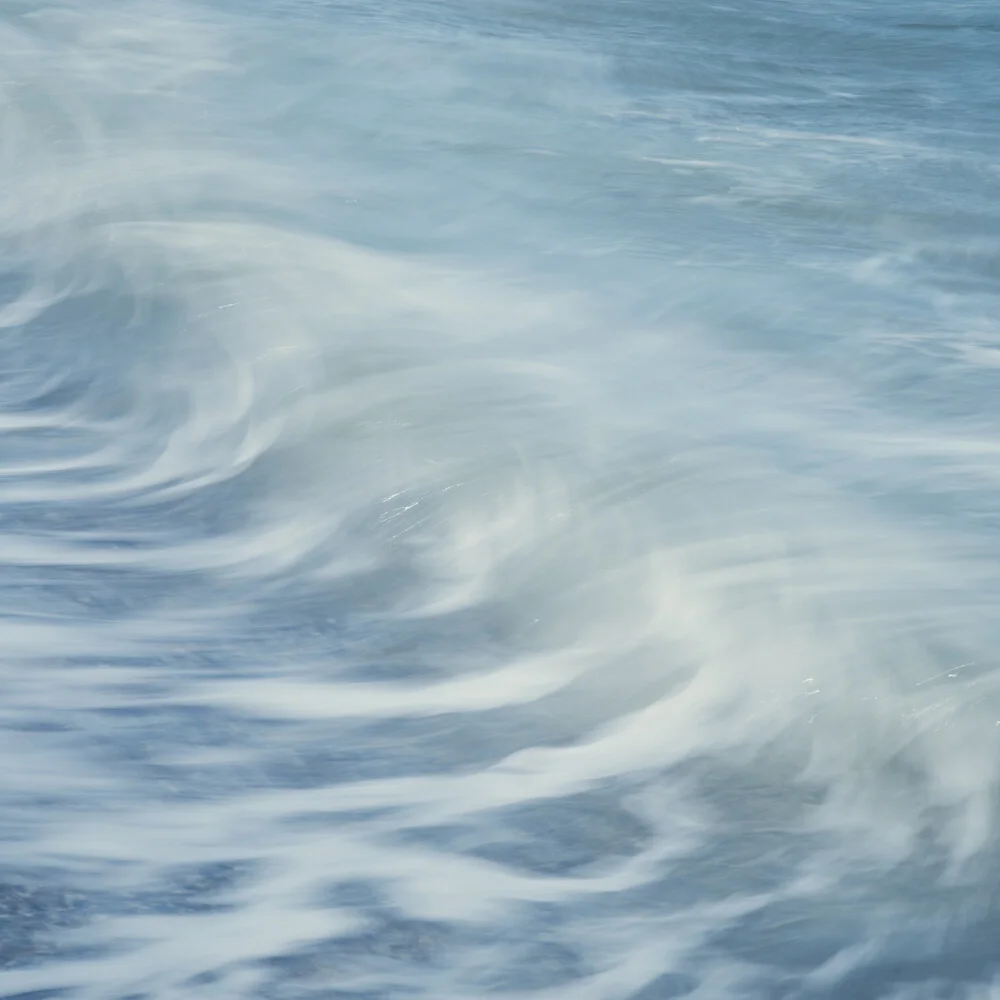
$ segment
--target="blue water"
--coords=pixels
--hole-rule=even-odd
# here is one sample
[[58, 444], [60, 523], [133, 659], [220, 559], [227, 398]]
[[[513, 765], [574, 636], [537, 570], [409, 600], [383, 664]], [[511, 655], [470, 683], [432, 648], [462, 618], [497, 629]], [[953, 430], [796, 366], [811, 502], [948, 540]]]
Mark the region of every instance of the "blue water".
[[730, 1000], [993, 1000], [1000, 995], [1000, 321], [1000, 9], [992, 2], [589, 0], [7, 0], [0, 13], [0, 990], [2, 1000]]

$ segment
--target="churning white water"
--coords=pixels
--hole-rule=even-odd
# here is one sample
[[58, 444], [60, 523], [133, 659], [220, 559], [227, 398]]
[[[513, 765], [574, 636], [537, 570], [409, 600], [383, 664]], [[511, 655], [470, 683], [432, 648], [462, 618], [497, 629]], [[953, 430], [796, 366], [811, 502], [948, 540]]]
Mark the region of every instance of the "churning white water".
[[0, 995], [7, 1000], [669, 1000], [911, 1000], [1000, 997], [1000, 668], [1000, 108], [1000, 21], [992, 2], [607, 0], [6, 0], [0, 14]]

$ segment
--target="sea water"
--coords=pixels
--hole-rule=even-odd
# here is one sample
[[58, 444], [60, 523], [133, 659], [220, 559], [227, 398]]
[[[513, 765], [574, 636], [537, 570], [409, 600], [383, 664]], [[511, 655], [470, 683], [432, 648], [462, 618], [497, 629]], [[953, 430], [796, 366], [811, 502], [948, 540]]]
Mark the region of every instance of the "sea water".
[[988, 0], [30, 0], [5, 0], [0, 18], [0, 990], [4, 1000], [729, 1000], [987, 1000], [1000, 992], [1000, 14]]

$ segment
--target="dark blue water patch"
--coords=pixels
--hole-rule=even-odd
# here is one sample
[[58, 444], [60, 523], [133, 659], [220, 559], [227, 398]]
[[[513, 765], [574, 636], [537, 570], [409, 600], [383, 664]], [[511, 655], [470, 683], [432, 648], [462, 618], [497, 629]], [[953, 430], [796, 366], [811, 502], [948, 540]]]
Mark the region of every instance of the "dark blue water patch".
[[708, 946], [724, 952], [728, 956], [752, 963], [762, 960], [785, 969], [807, 970], [818, 967], [846, 948], [859, 942], [858, 907], [828, 904], [822, 900], [811, 900], [806, 903], [799, 901], [774, 903], [755, 912], [713, 937]]
[[468, 721], [445, 716], [432, 719], [403, 719], [375, 724], [338, 720], [311, 727], [286, 745], [275, 744], [258, 766], [264, 786], [299, 789], [317, 788], [349, 782], [450, 772], [460, 768], [470, 770], [495, 757], [483, 743], [481, 733]]
[[[59, 300], [8, 335], [9, 358], [27, 390], [33, 380], [43, 394], [25, 395], [19, 407], [44, 410], [74, 402], [84, 404], [84, 412], [93, 419], [111, 420], [132, 413], [140, 404], [130, 376], [133, 365], [156, 363], [156, 353], [166, 351], [177, 312], [163, 302], [138, 303], [132, 296], [110, 289]], [[59, 382], [57, 389], [46, 388], [53, 378]]]
[[74, 991], [69, 989], [43, 989], [26, 992], [21, 992], [14, 994], [6, 994], [0, 995], [0, 1000], [58, 1000], [58, 998], [71, 997]]
[[[117, 474], [117, 471], [99, 467], [74, 467], [73, 463], [80, 457], [98, 452], [103, 442], [93, 430], [69, 426], [71, 418], [66, 418], [66, 427], [30, 427], [7, 432], [0, 439], [0, 463], [3, 463], [4, 480], [20, 483], [31, 481], [37, 483], [41, 493], [45, 487], [57, 482], [64, 487], [69, 480], [81, 487], [87, 484], [102, 481]], [[21, 473], [18, 469], [47, 465], [46, 471]]]
[[[340, 827], [371, 825], [375, 820], [383, 820], [397, 812], [398, 807], [389, 805], [367, 808], [349, 808], [338, 810], [307, 811], [295, 813], [281, 818], [281, 824], [293, 830], [311, 832], [329, 830]], [[318, 898], [324, 898], [325, 889], [321, 889]], [[375, 886], [372, 891], [381, 891]], [[329, 905], [340, 905], [334, 902]]]
[[[790, 9], [787, 4], [761, 3], [711, 10], [694, 3], [663, 4], [647, 3], [608, 5], [599, 2], [577, 11], [613, 21], [613, 28], [598, 35], [620, 56], [621, 70], [630, 87], [699, 94], [756, 93], [772, 98], [783, 93], [839, 92], [891, 78], [955, 97], [954, 112], [963, 117], [984, 94], [977, 81], [985, 81], [997, 49], [980, 34], [961, 32], [934, 37], [898, 28], [891, 16], [896, 4], [880, 9], [861, 3], [840, 5], [840, 10]], [[814, 105], [803, 108], [813, 127], [829, 127], [834, 122]], [[863, 120], [872, 111], [870, 100], [854, 104], [853, 123]], [[845, 114], [841, 122], [852, 124]]]
[[[318, 586], [312, 579], [293, 576], [268, 582], [253, 594], [254, 606], [239, 634], [251, 650], [264, 652], [265, 658], [294, 653], [298, 658], [314, 656], [314, 678], [356, 682], [449, 680], [455, 674], [456, 650], [472, 650], [484, 670], [506, 662], [521, 651], [532, 652], [521, 615], [514, 614], [493, 602], [427, 619], [409, 619], [394, 613], [399, 601], [419, 588], [420, 580], [414, 569], [401, 560], [391, 562], [374, 572], [358, 574]], [[259, 669], [265, 673], [269, 668], [263, 657]]]
[[463, 965], [481, 970], [477, 975], [477, 987], [485, 994], [518, 990], [537, 990], [561, 986], [585, 976], [593, 970], [577, 950], [546, 934], [533, 938], [524, 926], [500, 929], [408, 919], [388, 910], [373, 916], [372, 926], [363, 932], [323, 941], [289, 954], [271, 957], [261, 962], [273, 975], [272, 985], [264, 991], [267, 997], [313, 996], [299, 991], [354, 977], [377, 976], [386, 983], [378, 995], [395, 995], [394, 990], [411, 987], [419, 994], [421, 983], [436, 974]]
[[[89, 498], [83, 485], [83, 496], [72, 497], [73, 483], [82, 484], [82, 479], [75, 470], [67, 470], [65, 474], [67, 499], [53, 498], [42, 492], [37, 500], [17, 499], [5, 504], [0, 512], [0, 526], [30, 535], [59, 535], [79, 549], [120, 550], [141, 555], [142, 551], [206, 539], [223, 538], [252, 526], [252, 512], [248, 509], [254, 498], [261, 496], [267, 484], [249, 470], [222, 482], [201, 485], [195, 490], [165, 501], [149, 494], [113, 495], [109, 497]], [[124, 471], [119, 469], [102, 472], [108, 479], [110, 493], [117, 494], [114, 479]], [[186, 574], [181, 566], [172, 575], [188, 585], [196, 571]], [[149, 568], [150, 579], [155, 581], [157, 573]], [[141, 559], [137, 559], [137, 572], [141, 571]]]
[[224, 973], [219, 970], [209, 970], [190, 977], [185, 982], [185, 986], [195, 987], [210, 986], [214, 985], [220, 981], [223, 977]]
[[649, 843], [653, 832], [634, 814], [623, 807], [619, 796], [609, 790], [584, 792], [564, 798], [520, 805], [490, 816], [489, 827], [499, 839], [470, 851], [473, 855], [536, 874], [571, 876], [590, 866], [612, 863], [638, 853]]
[[963, 995], [962, 990], [973, 985], [991, 983], [1000, 972], [1000, 957], [996, 944], [1000, 937], [1000, 908], [979, 917], [965, 918], [960, 900], [954, 900], [955, 905], [940, 908], [931, 901], [918, 898], [913, 900], [912, 919], [900, 921], [890, 927], [874, 926], [873, 932], [885, 935], [888, 940], [877, 957], [852, 972], [829, 991], [830, 1000], [846, 1000], [855, 996], [862, 1000], [875, 1000], [895, 990], [927, 982], [939, 982], [943, 990], [954, 990], [953, 996]]
[[557, 942], [537, 942], [526, 944], [523, 948], [506, 951], [503, 963], [504, 967], [485, 977], [484, 985], [487, 989], [500, 991], [541, 990], [559, 987], [585, 977], [591, 969], [579, 951]]
[[305, 988], [297, 984], [284, 983], [266, 988], [259, 993], [263, 1000], [407, 1000], [421, 995], [418, 986], [383, 987], [373, 991], [365, 990], [357, 991], [323, 987]]
[[905, 30], [928, 31], [941, 31], [1000, 32], [1000, 24], [986, 22], [974, 22], [970, 21], [965, 23], [929, 22], [900, 22], [898, 27]]
[[939, 970], [925, 968], [912, 975], [896, 976], [891, 970], [879, 969], [856, 974], [843, 983], [826, 990], [802, 990], [797, 994], [809, 1000], [883, 1000], [904, 991], [917, 989], [922, 1000], [967, 1000], [971, 991], [988, 989], [992, 984], [992, 979], [980, 979], [967, 970], [957, 969], [949, 970], [957, 974], [952, 977], [943, 979], [938, 977]]
[[133, 747], [131, 753], [145, 756], [178, 748], [251, 747], [260, 745], [261, 740], [280, 739], [282, 734], [294, 732], [294, 724], [277, 720], [260, 719], [213, 707], [168, 703], [163, 704], [120, 706], [93, 710], [92, 735], [96, 745], [124, 748]]
[[590, 908], [596, 913], [645, 913], [651, 916], [724, 900], [735, 894], [753, 894], [779, 891], [796, 873], [798, 867], [810, 858], [814, 844], [800, 842], [786, 833], [756, 834], [736, 829], [707, 839], [703, 846], [664, 868], [664, 873], [636, 887], [623, 890], [597, 904], [581, 904], [581, 908]]
[[519, 749], [534, 745], [552, 745], [572, 738], [572, 733], [553, 733], [545, 728], [545, 710], [525, 714], [516, 707], [485, 712], [474, 716], [463, 713], [379, 720], [339, 719], [285, 723], [257, 746], [252, 782], [262, 787], [307, 789], [381, 778], [448, 773], [468, 773], [493, 764]]
[[[7, 306], [18, 300], [31, 288], [33, 279], [30, 274], [20, 270], [9, 261], [4, 261], [0, 257], [0, 308]], [[0, 335], [0, 339], [10, 335], [10, 327]]]
[[[977, 245], [973, 242], [958, 242], [951, 244], [932, 246], [922, 249], [917, 256], [917, 262], [937, 285], [954, 292], [981, 294], [1000, 295], [1000, 245], [991, 239], [989, 245]], [[960, 201], [961, 195], [956, 191], [956, 201]], [[996, 223], [995, 215], [989, 221]]]
[[[47, 372], [29, 368], [18, 369], [12, 366], [0, 375], [0, 409], [7, 413], [34, 413], [38, 418], [60, 412], [82, 402], [87, 396], [89, 389], [87, 383], [76, 380], [69, 374], [46, 378]], [[5, 443], [5, 458], [11, 437], [19, 442], [30, 437], [27, 432], [22, 431], [13, 436], [8, 432]], [[61, 428], [54, 432], [62, 436], [66, 435], [65, 429]]]
[[262, 964], [274, 972], [276, 978], [293, 981], [324, 979], [328, 982], [342, 976], [376, 973], [397, 974], [402, 967], [445, 967], [453, 948], [462, 941], [462, 935], [457, 929], [447, 924], [407, 919], [389, 914], [384, 914], [374, 920], [370, 929], [358, 934], [324, 940], [292, 953], [263, 959]]
[[[491, 763], [525, 742], [526, 735], [518, 730], [513, 716], [492, 731], [488, 724], [461, 716], [392, 720], [376, 723], [361, 720], [297, 721], [267, 720], [199, 706], [169, 705], [125, 706], [67, 714], [69, 728], [50, 735], [62, 738], [68, 732], [84, 755], [121, 775], [142, 782], [146, 793], [162, 799], [189, 801], [242, 792], [252, 788], [319, 788], [359, 780], [468, 770]], [[160, 762], [181, 750], [219, 747], [245, 751], [246, 761], [226, 764], [172, 764]]]
[[[822, 800], [822, 793], [789, 777], [777, 761], [771, 761], [771, 781], [764, 776], [769, 762], [760, 760], [756, 767], [739, 768], [725, 762], [691, 761], [665, 775], [669, 786], [687, 788], [693, 798], [680, 798], [676, 807], [683, 812], [694, 808], [711, 810], [712, 823], [700, 839], [690, 844], [683, 856], [664, 862], [658, 873], [639, 885], [593, 900], [581, 899], [575, 908], [598, 918], [614, 913], [655, 915], [722, 901], [734, 895], [758, 896], [782, 891], [826, 845], [823, 836], [803, 829], [803, 817]], [[619, 805], [619, 821], [602, 828], [599, 818], [575, 828], [570, 809], [562, 812], [567, 861], [597, 861], [603, 854], [613, 859], [637, 852], [644, 846], [642, 823]], [[548, 861], [549, 844], [558, 843], [560, 834], [543, 823], [534, 827], [530, 849], [539, 851], [543, 860]], [[590, 807], [616, 817], [615, 807], [604, 805], [598, 796]], [[927, 856], [909, 874], [927, 877]], [[654, 796], [662, 776], [654, 776], [644, 794]], [[545, 803], [537, 814], [543, 819], [550, 814]], [[559, 854], [552, 854], [552, 864], [559, 865]], [[598, 835], [588, 833], [592, 821]]]
[[257, 995], [264, 1000], [407, 1000], [420, 996], [420, 989], [416, 986], [382, 987], [376, 990], [350, 990], [320, 986], [307, 987], [295, 982], [283, 981], [279, 983], [273, 983], [259, 990]]
[[66, 948], [60, 948], [57, 940], [59, 931], [80, 927], [90, 919], [94, 912], [94, 901], [87, 895], [44, 882], [38, 883], [16, 880], [0, 881], [0, 968], [15, 968], [43, 963], [55, 957], [68, 957]]
[[[45, 752], [68, 753], [109, 775], [113, 775], [157, 801], [195, 801], [242, 793], [251, 788], [271, 787], [259, 765], [262, 744], [287, 742], [294, 745], [294, 723], [246, 717], [200, 706], [166, 704], [84, 709], [42, 707], [4, 724], [12, 732], [31, 734], [33, 744]], [[7, 799], [8, 819], [15, 804], [44, 812], [66, 815], [89, 809], [88, 799], [71, 792], [64, 795], [40, 795], [24, 792]], [[245, 752], [245, 762], [165, 765], [160, 759], [216, 748]], [[121, 696], [142, 701], [156, 696], [152, 687], [139, 685], [118, 692], [108, 689], [109, 701]]]
[[385, 902], [384, 894], [377, 885], [366, 881], [346, 881], [332, 885], [317, 895], [317, 903], [331, 907], [366, 910], [374, 910]]
[[40, 718], [36, 719], [25, 717], [11, 719], [3, 723], [3, 728], [12, 732], [47, 734], [64, 734], [74, 731], [75, 727], [71, 722]]
[[225, 903], [221, 897], [252, 880], [258, 869], [254, 863], [242, 860], [181, 867], [162, 875], [155, 885], [109, 890], [70, 889], [58, 884], [58, 872], [31, 881], [25, 876], [0, 883], [0, 968], [20, 968], [54, 961], [89, 960], [107, 955], [114, 946], [76, 947], [63, 940], [63, 934], [105, 917], [148, 914], [171, 915], [231, 912], [234, 907]]
[[91, 567], [71, 566], [23, 567], [7, 565], [0, 567], [0, 590], [6, 617], [49, 620], [54, 623], [103, 622], [125, 618], [162, 605], [186, 582], [170, 576], [147, 574], [131, 570], [97, 566]]
[[661, 975], [628, 998], [628, 1000], [672, 1000], [687, 996], [697, 988], [698, 982], [697, 978], [688, 974], [670, 972]]
[[[660, 912], [738, 896], [761, 897], [775, 891], [779, 897], [715, 932], [700, 953], [697, 962], [737, 961], [759, 970], [760, 986], [752, 995], [820, 998], [824, 1000], [877, 999], [905, 986], [936, 981], [952, 985], [960, 996], [960, 986], [989, 981], [1000, 965], [994, 945], [1000, 934], [1000, 905], [990, 877], [977, 881], [973, 874], [959, 887], [945, 882], [946, 856], [931, 830], [926, 831], [906, 860], [891, 870], [860, 869], [841, 872], [836, 888], [806, 899], [779, 898], [797, 870], [815, 860], [823, 844], [797, 835], [778, 820], [766, 844], [760, 841], [761, 832], [729, 827], [722, 821], [701, 852], [681, 860], [667, 878], [608, 898], [593, 914]], [[871, 942], [877, 956], [832, 984], [806, 986], [807, 976], [844, 950]], [[986, 859], [983, 871], [992, 870], [993, 862]]]
[[245, 861], [216, 862], [179, 868], [160, 877], [156, 886], [119, 894], [108, 905], [108, 911], [117, 914], [150, 914], [169, 915], [234, 912], [237, 907], [218, 898], [252, 881], [259, 868], [256, 863]]
[[245, 860], [234, 860], [185, 866], [176, 869], [165, 878], [173, 891], [186, 897], [201, 897], [231, 891], [253, 877], [259, 867], [256, 862]]
[[[145, 794], [161, 801], [196, 801], [242, 793], [251, 788], [275, 787], [260, 760], [268, 745], [295, 746], [295, 724], [277, 720], [257, 719], [202, 706], [168, 704], [123, 706], [68, 714], [77, 750], [95, 763], [125, 779], [141, 782]], [[162, 763], [176, 753], [221, 748], [245, 753], [246, 761], [233, 763], [177, 764]], [[146, 698], [150, 691], [129, 691], [130, 696]]]

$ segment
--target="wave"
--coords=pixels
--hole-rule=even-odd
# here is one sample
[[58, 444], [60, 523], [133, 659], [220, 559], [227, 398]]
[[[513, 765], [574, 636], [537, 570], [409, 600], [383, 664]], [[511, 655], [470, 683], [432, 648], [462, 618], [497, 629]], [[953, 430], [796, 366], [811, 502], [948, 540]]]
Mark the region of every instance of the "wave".
[[[979, 394], [992, 386], [994, 328], [974, 300], [919, 286], [925, 265], [954, 260], [934, 239], [897, 251], [740, 270], [713, 261], [645, 254], [607, 220], [632, 211], [622, 177], [667, 170], [677, 196], [675, 240], [694, 238], [689, 211], [732, 227], [724, 248], [742, 260], [740, 214], [751, 201], [792, 229], [838, 207], [813, 200], [816, 161], [880, 170], [893, 156], [938, 162], [940, 150], [824, 131], [725, 133], [726, 153], [692, 159], [687, 127], [711, 128], [702, 103], [654, 114], [579, 37], [491, 35], [431, 4], [415, 14], [323, 4], [209, 6], [103, 2], [59, 8], [9, 3], [0, 26], [5, 65], [0, 217], [0, 332], [7, 362], [0, 384], [0, 573], [4, 620], [0, 984], [6, 997], [523, 997], [659, 1000], [673, 996], [990, 997], [994, 974], [998, 677], [992, 663], [997, 575], [989, 498], [996, 478], [991, 412], [945, 405], [958, 386]], [[907, 295], [938, 304], [934, 333], [857, 325]]]

